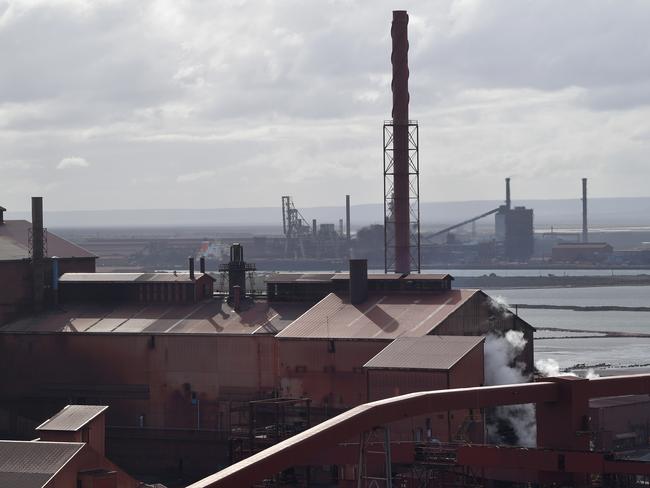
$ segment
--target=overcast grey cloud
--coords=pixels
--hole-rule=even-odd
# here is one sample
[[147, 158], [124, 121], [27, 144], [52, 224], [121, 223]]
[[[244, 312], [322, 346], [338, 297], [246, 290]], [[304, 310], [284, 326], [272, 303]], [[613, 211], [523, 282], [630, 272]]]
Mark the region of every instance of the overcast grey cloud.
[[[567, 0], [318, 1], [222, 1], [0, 0], [0, 204], [10, 209], [26, 209], [31, 195], [42, 194], [49, 209], [163, 208], [233, 207], [277, 205], [282, 194], [292, 194], [301, 207], [336, 204], [349, 192], [356, 203], [382, 201], [381, 122], [390, 115], [390, 10], [406, 8], [410, 15], [411, 115], [420, 121], [422, 199], [428, 201], [501, 198], [503, 176], [513, 176], [513, 196], [523, 198], [578, 197], [580, 177], [589, 177], [592, 196], [648, 196], [650, 134], [650, 3], [646, 1]], [[79, 157], [84, 164], [63, 163]]]

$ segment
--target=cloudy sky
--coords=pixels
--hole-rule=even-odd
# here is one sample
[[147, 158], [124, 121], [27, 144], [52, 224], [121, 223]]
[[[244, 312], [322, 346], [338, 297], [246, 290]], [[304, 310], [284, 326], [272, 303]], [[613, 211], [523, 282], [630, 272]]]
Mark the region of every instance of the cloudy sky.
[[356, 203], [382, 202], [381, 124], [390, 114], [390, 31], [391, 9], [409, 10], [411, 117], [420, 120], [422, 199], [426, 201], [501, 199], [504, 176], [513, 177], [513, 198], [578, 198], [581, 176], [589, 177], [592, 196], [650, 196], [650, 3], [646, 0], [465, 0], [389, 1], [67, 0], [0, 0], [0, 204], [15, 211], [28, 208], [30, 195], [44, 195], [48, 210], [131, 208], [194, 208], [278, 206], [281, 194], [292, 194], [300, 207], [339, 204], [348, 192]]

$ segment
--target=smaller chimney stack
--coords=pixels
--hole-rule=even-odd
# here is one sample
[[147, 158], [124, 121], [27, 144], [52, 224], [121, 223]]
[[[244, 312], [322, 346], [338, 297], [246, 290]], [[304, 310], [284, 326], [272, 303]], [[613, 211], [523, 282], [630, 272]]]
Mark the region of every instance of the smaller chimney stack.
[[239, 312], [241, 309], [241, 288], [239, 285], [235, 285], [234, 287], [233, 285], [233, 307], [236, 312]]
[[0, 206], [0, 225], [3, 225], [4, 223], [4, 212], [7, 210], [4, 207]]
[[509, 177], [505, 179], [506, 185], [506, 200], [505, 204], [507, 209], [510, 210], [511, 208], [511, 200], [510, 183], [510, 179]]
[[343, 219], [339, 219], [339, 234], [342, 238], [343, 236]]
[[351, 236], [350, 221], [350, 195], [346, 195], [346, 238], [349, 242]]
[[351, 304], [355, 305], [363, 303], [368, 297], [368, 282], [367, 259], [350, 259], [349, 264], [349, 298]]
[[205, 263], [205, 257], [201, 255], [199, 263], [200, 265], [200, 272], [203, 274], [205, 274], [206, 270]]
[[195, 279], [195, 272], [194, 259], [193, 257], [189, 257], [188, 259], [189, 263], [189, 271], [190, 279], [193, 280]]
[[313, 237], [317, 237], [317, 221], [318, 220], [314, 219], [312, 221], [312, 233]]
[[52, 300], [54, 307], [57, 307], [59, 302], [59, 295], [58, 297], [59, 289], [59, 262], [58, 257], [54, 256], [51, 258], [52, 264]]
[[588, 240], [588, 231], [587, 208], [587, 178], [582, 178], [582, 242], [587, 244]]
[[42, 197], [32, 197], [32, 260], [33, 282], [33, 296], [34, 310], [39, 313], [43, 307], [45, 282], [44, 257], [44, 236], [43, 213], [43, 201]]

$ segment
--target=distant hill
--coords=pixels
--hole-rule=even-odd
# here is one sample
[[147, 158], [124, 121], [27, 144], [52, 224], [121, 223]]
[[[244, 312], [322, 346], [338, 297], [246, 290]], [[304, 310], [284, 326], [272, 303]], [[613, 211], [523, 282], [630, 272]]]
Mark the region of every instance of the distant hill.
[[[45, 225], [51, 228], [72, 227], [136, 227], [233, 226], [282, 226], [282, 216], [280, 207], [264, 207], [258, 208], [204, 209], [155, 209], [135, 210], [45, 211]], [[650, 197], [639, 198], [594, 198], [589, 200], [589, 225], [596, 227], [631, 226], [650, 226]], [[555, 200], [515, 200], [512, 205], [521, 205], [535, 209], [535, 227], [581, 227], [581, 203], [579, 199], [559, 199]], [[455, 223], [487, 211], [503, 203], [499, 201], [467, 201], [463, 202], [425, 202], [421, 204], [421, 220], [424, 227], [438, 227]], [[352, 205], [351, 211], [353, 228], [382, 222], [383, 205], [379, 204]], [[310, 222], [314, 217], [321, 223], [338, 223], [339, 218], [344, 218], [345, 211], [343, 206], [327, 207], [300, 208], [302, 215]], [[9, 212], [5, 213], [7, 219], [31, 219], [28, 212]], [[485, 225], [492, 221], [487, 217]]]

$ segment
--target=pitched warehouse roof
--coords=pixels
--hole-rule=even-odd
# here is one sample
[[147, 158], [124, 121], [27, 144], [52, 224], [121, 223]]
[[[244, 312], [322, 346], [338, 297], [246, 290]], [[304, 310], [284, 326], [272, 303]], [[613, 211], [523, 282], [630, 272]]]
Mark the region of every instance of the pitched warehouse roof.
[[394, 339], [401, 336], [421, 337], [427, 334], [478, 292], [479, 290], [458, 289], [441, 293], [423, 294], [373, 294], [361, 305], [352, 305], [344, 294], [331, 293], [288, 326], [276, 337], [281, 338], [316, 339], [350, 339], [354, 338], [377, 339]]
[[449, 370], [461, 359], [475, 348], [483, 343], [484, 338], [480, 336], [426, 336], [422, 337], [398, 337], [363, 366], [368, 369]]
[[[31, 223], [24, 220], [9, 220], [0, 225], [0, 260], [16, 260], [29, 258], [29, 241], [28, 234], [31, 227]], [[51, 257], [56, 256], [60, 258], [94, 258], [98, 257], [79, 246], [48, 231], [47, 232], [47, 256]]]
[[[341, 272], [339, 273], [277, 273], [270, 275], [267, 279], [267, 283], [290, 283], [294, 282], [303, 283], [327, 283], [335, 281], [345, 281], [349, 280], [349, 272]], [[430, 281], [453, 280], [452, 276], [448, 274], [422, 274], [414, 273], [403, 275], [398, 274], [368, 273], [368, 280], [373, 281]]]
[[21, 441], [0, 441], [0, 486], [15, 488], [41, 488], [84, 447], [83, 443], [72, 443]]
[[49, 311], [41, 315], [27, 317], [8, 324], [0, 328], [0, 333], [46, 333], [50, 332], [73, 333], [120, 333], [225, 334], [274, 334], [281, 330], [306, 311], [310, 305], [305, 303], [255, 301], [249, 307], [237, 312], [223, 298], [213, 298], [194, 304], [141, 303], [107, 304], [67, 304], [64, 310]]
[[169, 273], [164, 273], [66, 273], [61, 276], [59, 281], [63, 283], [129, 283], [152, 282], [183, 282], [190, 283], [204, 276], [206, 276], [215, 281], [211, 275], [202, 273], [195, 273], [195, 280], [190, 279], [190, 273]]
[[73, 432], [77, 431], [86, 425], [106, 410], [109, 406], [79, 405], [68, 405], [51, 418], [44, 422], [35, 429], [38, 431], [69, 431]]

